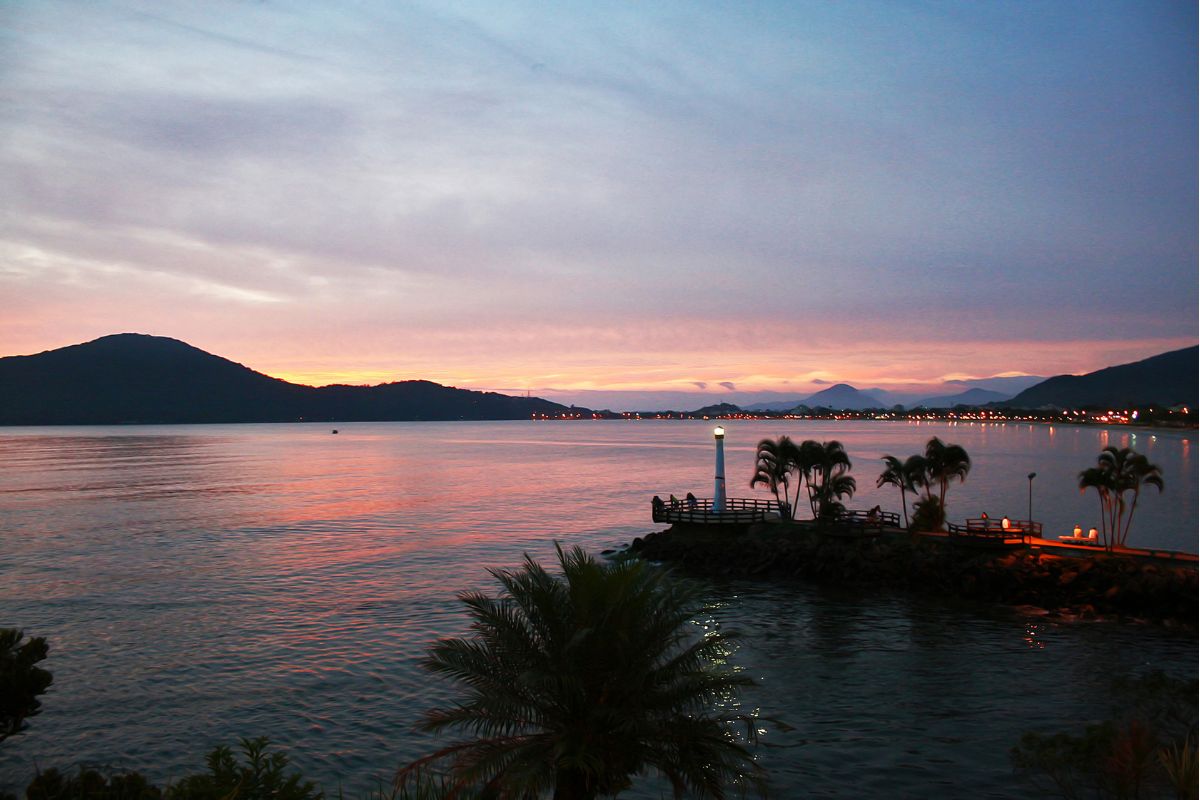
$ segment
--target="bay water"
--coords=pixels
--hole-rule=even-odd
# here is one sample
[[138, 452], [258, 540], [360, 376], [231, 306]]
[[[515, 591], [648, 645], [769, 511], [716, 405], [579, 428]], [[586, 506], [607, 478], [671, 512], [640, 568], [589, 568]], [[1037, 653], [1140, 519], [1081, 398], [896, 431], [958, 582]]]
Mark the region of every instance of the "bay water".
[[[243, 737], [268, 736], [328, 792], [357, 797], [388, 781], [396, 768], [438, 744], [412, 728], [425, 709], [451, 701], [453, 690], [419, 670], [418, 659], [435, 639], [468, 632], [458, 592], [495, 589], [487, 569], [515, 567], [526, 553], [548, 565], [556, 542], [600, 553], [657, 528], [649, 520], [651, 495], [712, 495], [712, 423], [642, 421], [374, 423], [327, 425], [152, 426], [0, 429], [0, 625], [49, 639], [54, 683], [27, 732], [0, 744], [0, 788], [18, 792], [38, 768], [94, 764], [137, 770], [161, 783], [201, 769], [205, 752]], [[1196, 678], [1196, 635], [1125, 622], [1063, 623], [1011, 608], [975, 608], [929, 598], [739, 580], [705, 582], [695, 623], [742, 633], [734, 661], [756, 681], [741, 702], [785, 724], [766, 727], [761, 757], [779, 797], [922, 796], [1025, 797], [1032, 791], [1010, 768], [1008, 752], [1024, 731], [1075, 731], [1108, 715], [1111, 678], [1161, 669], [1178, 678]], [[948, 518], [1027, 516], [1029, 503], [1049, 538], [1100, 523], [1096, 495], [1079, 493], [1076, 477], [1106, 445], [1132, 446], [1162, 467], [1167, 491], [1143, 493], [1129, 541], [1134, 545], [1197, 552], [1196, 433], [1048, 425], [881, 422], [726, 421], [726, 464], [731, 496], [768, 496], [749, 488], [756, 441], [769, 435], [844, 442], [860, 489], [849, 507], [901, 510], [896, 489], [875, 487], [883, 453], [906, 457], [933, 435], [965, 447], [974, 461], [969, 477], [947, 494]], [[647, 780], [628, 795], [655, 798], [666, 790]]]

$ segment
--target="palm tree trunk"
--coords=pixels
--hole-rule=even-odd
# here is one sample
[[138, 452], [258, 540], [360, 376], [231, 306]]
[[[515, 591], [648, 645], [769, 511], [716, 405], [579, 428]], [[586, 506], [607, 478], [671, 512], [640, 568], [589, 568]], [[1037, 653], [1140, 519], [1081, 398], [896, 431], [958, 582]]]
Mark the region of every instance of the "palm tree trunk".
[[900, 487], [902, 499], [902, 509], [904, 517], [905, 525], [906, 530], [909, 526], [908, 515], [907, 516], [906, 494], [903, 484]]
[[1127, 519], [1125, 523], [1125, 528], [1124, 532], [1125, 536], [1122, 543], [1127, 539], [1128, 533], [1137, 504], [1140, 492], [1140, 487], [1134, 489], [1134, 495], [1132, 503], [1130, 507]]
[[567, 770], [561, 769], [557, 771], [555, 788], [552, 800], [593, 800], [597, 794], [596, 790], [588, 786], [588, 782], [586, 774], [579, 770]]

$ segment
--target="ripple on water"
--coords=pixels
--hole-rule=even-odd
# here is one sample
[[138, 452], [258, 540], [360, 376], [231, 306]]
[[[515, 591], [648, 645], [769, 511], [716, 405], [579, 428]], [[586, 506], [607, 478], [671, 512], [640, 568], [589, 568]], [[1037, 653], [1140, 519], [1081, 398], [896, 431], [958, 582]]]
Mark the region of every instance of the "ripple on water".
[[[0, 752], [0, 788], [16, 789], [33, 768], [81, 761], [137, 767], [159, 782], [198, 768], [212, 745], [265, 734], [286, 747], [296, 764], [332, 792], [342, 786], [353, 798], [434, 744], [412, 729], [424, 709], [451, 701], [452, 691], [420, 670], [418, 662], [431, 641], [468, 631], [457, 593], [492, 586], [486, 568], [516, 566], [525, 552], [549, 562], [555, 540], [600, 551], [646, 533], [646, 497], [710, 485], [710, 465], [691, 437], [705, 429], [680, 426], [543, 427], [518, 425], [346, 425], [338, 438], [312, 426], [199, 426], [130, 437], [127, 429], [93, 429], [62, 436], [0, 434], [0, 625], [16, 624], [49, 639], [55, 683], [28, 734], [6, 741]], [[744, 634], [734, 658], [757, 682], [744, 704], [789, 725], [767, 730], [762, 758], [782, 796], [1025, 796], [1008, 765], [1007, 751], [1025, 730], [1073, 729], [1104, 714], [1107, 675], [1158, 667], [1195, 677], [1195, 638], [1128, 626], [1071, 626], [1006, 612], [953, 609], [935, 602], [735, 582], [701, 583], [707, 602], [697, 622]], [[974, 444], [959, 430], [870, 426], [837, 430], [857, 459], [917, 446], [936, 431], [981, 459], [959, 498], [987, 475], [989, 454], [1022, 459], [1036, 433], [990, 430]], [[1049, 462], [1031, 466], [1050, 481], [1055, 465], [1088, 454], [1092, 441], [1059, 437]], [[739, 429], [748, 447], [774, 428], [730, 426], [730, 466], [751, 455], [732, 446]], [[665, 787], [649, 782], [629, 796], [660, 797]], [[1195, 535], [1195, 503], [1181, 502], [1191, 515], [1179, 524]], [[865, 488], [863, 504], [891, 501]], [[1170, 464], [1194, 470], [1159, 444]]]

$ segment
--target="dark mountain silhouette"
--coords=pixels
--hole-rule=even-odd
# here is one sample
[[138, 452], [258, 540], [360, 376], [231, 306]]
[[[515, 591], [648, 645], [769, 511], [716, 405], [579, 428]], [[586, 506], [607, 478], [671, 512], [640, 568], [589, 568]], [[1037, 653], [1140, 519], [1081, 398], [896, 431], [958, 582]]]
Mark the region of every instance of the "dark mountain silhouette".
[[34, 355], [0, 358], [0, 425], [163, 423], [524, 419], [534, 413], [557, 414], [568, 408], [539, 398], [524, 398], [458, 389], [420, 380], [365, 387], [335, 385], [318, 388], [293, 384], [257, 372], [174, 339], [138, 334], [120, 334]]
[[925, 398], [909, 406], [910, 408], [947, 409], [960, 405], [969, 406], [982, 406], [995, 402], [1007, 400], [1012, 395], [978, 388], [974, 388], [957, 394]]
[[1005, 407], [1036, 408], [1049, 405], [1061, 408], [1104, 407], [1121, 408], [1184, 404], [1195, 407], [1198, 396], [1198, 359], [1200, 348], [1194, 346], [1151, 357], [1141, 361], [1110, 367], [1080, 376], [1063, 375], [1050, 378], [999, 404]]
[[884, 408], [887, 404], [876, 396], [844, 383], [840, 383], [816, 393], [801, 401], [802, 405], [814, 408], [822, 407], [837, 410], [861, 410], [871, 408]]
[[705, 406], [688, 413], [694, 416], [707, 416], [714, 417], [729, 414], [735, 414], [741, 412], [739, 406], [729, 403], [723, 402]]

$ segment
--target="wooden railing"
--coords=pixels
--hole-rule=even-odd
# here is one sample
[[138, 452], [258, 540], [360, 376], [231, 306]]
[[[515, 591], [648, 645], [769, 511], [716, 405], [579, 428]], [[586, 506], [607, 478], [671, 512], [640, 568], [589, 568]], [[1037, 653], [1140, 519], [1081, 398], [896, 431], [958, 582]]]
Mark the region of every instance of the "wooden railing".
[[652, 520], [657, 523], [732, 524], [747, 524], [766, 520], [771, 515], [780, 516], [780, 503], [773, 500], [730, 498], [725, 501], [724, 511], [713, 511], [711, 498], [697, 498], [693, 500], [679, 499], [673, 503], [656, 498], [652, 503]]
[[1007, 529], [1002, 520], [988, 518], [970, 518], [962, 525], [952, 523], [948, 524], [947, 529], [950, 540], [965, 543], [1010, 546], [1026, 544], [1029, 537], [1041, 538], [1043, 527], [1041, 523], [1028, 520], [1010, 520]]
[[900, 514], [895, 512], [851, 510], [844, 510], [830, 523], [835, 527], [856, 530], [869, 530], [882, 531], [884, 527], [900, 528]]

